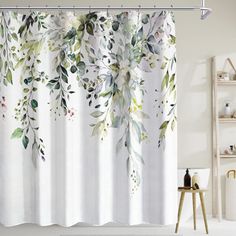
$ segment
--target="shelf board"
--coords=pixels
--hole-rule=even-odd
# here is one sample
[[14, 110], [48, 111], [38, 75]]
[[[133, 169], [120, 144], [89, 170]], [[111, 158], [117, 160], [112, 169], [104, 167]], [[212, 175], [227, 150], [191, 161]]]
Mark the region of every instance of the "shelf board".
[[236, 158], [236, 155], [230, 155], [224, 154], [220, 154], [220, 158], [230, 158], [228, 159], [232, 158]]
[[220, 85], [228, 85], [226, 86], [231, 85], [236, 85], [236, 80], [222, 81], [224, 80], [217, 80], [217, 84]]
[[219, 118], [219, 122], [222, 123], [236, 123], [236, 118]]

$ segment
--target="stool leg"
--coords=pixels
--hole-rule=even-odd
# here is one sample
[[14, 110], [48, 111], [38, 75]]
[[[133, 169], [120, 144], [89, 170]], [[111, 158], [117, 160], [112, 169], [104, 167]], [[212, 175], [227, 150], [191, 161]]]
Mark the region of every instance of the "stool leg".
[[196, 193], [192, 193], [192, 197], [193, 209], [193, 218], [194, 226], [194, 230], [196, 230]]
[[175, 233], [179, 232], [178, 231], [180, 220], [182, 209], [184, 200], [185, 192], [181, 192], [180, 200], [179, 204], [178, 213], [178, 218], [175, 230]]
[[208, 226], [207, 222], [206, 213], [204, 201], [204, 197], [202, 192], [199, 192], [201, 204], [202, 210], [204, 221], [206, 233], [208, 234]]

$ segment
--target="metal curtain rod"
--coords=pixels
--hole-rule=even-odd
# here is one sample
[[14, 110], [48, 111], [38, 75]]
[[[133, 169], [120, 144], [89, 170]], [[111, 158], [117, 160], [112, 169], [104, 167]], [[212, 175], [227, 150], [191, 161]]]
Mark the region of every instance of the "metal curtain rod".
[[153, 9], [157, 10], [161, 10], [180, 11], [187, 11], [200, 10], [201, 12], [201, 18], [202, 20], [206, 19], [208, 15], [212, 12], [212, 8], [205, 7], [205, 0], [201, 0], [201, 6], [197, 6], [179, 7], [175, 7], [171, 6], [167, 7], [156, 7], [156, 5], [152, 7], [143, 7], [139, 5], [138, 7], [122, 7], [124, 6], [118, 7], [112, 7], [109, 5], [106, 7], [94, 7], [88, 6], [90, 7], [64, 6], [14, 6], [16, 7], [10, 6], [0, 6], [0, 10], [20, 10], [29, 9], [27, 10], [35, 9], [40, 10], [44, 9], [53, 10], [98, 10], [105, 10], [103, 9], [110, 10], [141, 10], [139, 9], [146, 10], [153, 10]]

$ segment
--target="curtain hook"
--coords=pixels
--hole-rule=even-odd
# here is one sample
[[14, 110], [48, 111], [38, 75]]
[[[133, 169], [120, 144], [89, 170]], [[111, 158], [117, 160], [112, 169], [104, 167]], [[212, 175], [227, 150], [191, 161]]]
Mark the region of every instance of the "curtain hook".
[[58, 8], [59, 14], [62, 14], [62, 10], [60, 5], [58, 5]]
[[75, 6], [73, 4], [73, 10], [74, 18], [76, 14], [75, 13]]
[[89, 13], [91, 13], [91, 5], [89, 5]]
[[18, 5], [16, 5], [16, 13], [18, 13]]
[[138, 5], [138, 14], [140, 14], [140, 11], [141, 5]]
[[45, 5], [46, 11], [47, 14], [48, 12], [48, 5]]
[[110, 7], [110, 5], [108, 5], [107, 8], [107, 16], [109, 16], [109, 12], [108, 11]]
[[31, 7], [32, 6], [28, 5], [29, 13], [32, 13]]

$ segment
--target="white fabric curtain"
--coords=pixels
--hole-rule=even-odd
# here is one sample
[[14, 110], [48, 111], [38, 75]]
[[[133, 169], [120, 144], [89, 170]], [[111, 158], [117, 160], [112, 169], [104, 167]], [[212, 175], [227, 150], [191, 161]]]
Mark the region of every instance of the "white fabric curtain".
[[86, 14], [71, 12], [58, 12], [54, 14], [47, 12], [29, 12], [25, 14], [8, 11], [0, 13], [0, 221], [3, 225], [10, 226], [23, 223], [36, 223], [42, 225], [56, 224], [69, 226], [82, 222], [94, 225], [100, 225], [111, 222], [133, 225], [142, 223], [161, 224], [175, 224], [176, 212], [176, 174], [177, 170], [176, 135], [176, 72], [175, 28], [172, 14], [164, 11], [160, 12], [148, 13], [134, 11], [117, 13], [107, 12], [90, 12]]

